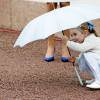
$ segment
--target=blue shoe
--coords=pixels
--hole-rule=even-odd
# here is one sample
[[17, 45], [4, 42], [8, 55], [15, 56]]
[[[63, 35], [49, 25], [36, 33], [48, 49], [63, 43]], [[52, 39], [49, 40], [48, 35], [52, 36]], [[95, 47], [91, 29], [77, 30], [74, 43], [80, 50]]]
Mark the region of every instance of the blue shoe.
[[47, 62], [49, 62], [54, 61], [54, 57], [46, 57], [43, 59]]
[[61, 57], [61, 61], [64, 62], [69, 62], [69, 61], [68, 57]]

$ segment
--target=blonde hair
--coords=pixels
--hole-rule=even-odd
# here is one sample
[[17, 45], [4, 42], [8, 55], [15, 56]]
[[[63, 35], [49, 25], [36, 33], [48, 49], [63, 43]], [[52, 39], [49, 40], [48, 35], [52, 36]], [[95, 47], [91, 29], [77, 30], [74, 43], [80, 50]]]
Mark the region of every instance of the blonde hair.
[[87, 22], [82, 24], [78, 27], [78, 30], [83, 33], [83, 31], [87, 30], [87, 32], [88, 30], [90, 34], [91, 33], [95, 34], [96, 37], [97, 35], [97, 34], [94, 28], [94, 25], [91, 23]]

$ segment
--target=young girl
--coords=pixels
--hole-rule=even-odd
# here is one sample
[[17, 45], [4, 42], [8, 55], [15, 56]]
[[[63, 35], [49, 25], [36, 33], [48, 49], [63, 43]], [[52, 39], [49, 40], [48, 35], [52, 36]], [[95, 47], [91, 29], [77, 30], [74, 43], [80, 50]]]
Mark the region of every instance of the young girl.
[[[47, 50], [44, 60], [48, 62], [55, 60], [54, 59], [54, 54], [55, 44], [55, 40], [54, 35], [53, 35], [49, 37], [48, 40]], [[62, 43], [62, 54], [61, 61], [66, 62], [68, 61], [68, 58], [67, 58], [69, 54], [67, 50], [66, 45], [64, 45], [63, 41]], [[49, 11], [56, 9], [58, 5], [58, 3], [47, 3], [48, 12]], [[61, 2], [59, 3], [60, 7], [69, 6], [70, 4], [70, 2]], [[64, 30], [63, 32], [65, 36], [66, 34], [68, 37], [69, 33], [68, 30]]]
[[71, 36], [71, 40], [69, 40], [67, 41], [67, 45], [70, 49], [80, 52], [79, 61], [79, 65], [80, 71], [86, 71], [93, 77], [92, 80], [86, 82], [89, 83], [85, 86], [92, 89], [100, 89], [100, 37], [97, 37], [95, 34], [95, 32], [92, 24], [90, 23], [86, 23], [84, 24], [80, 27], [76, 28], [78, 29], [73, 29], [69, 32], [74, 33]]

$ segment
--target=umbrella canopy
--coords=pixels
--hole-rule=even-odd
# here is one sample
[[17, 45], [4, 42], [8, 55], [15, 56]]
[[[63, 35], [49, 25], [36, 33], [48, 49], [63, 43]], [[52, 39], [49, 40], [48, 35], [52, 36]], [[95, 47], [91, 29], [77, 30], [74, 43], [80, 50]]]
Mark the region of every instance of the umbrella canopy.
[[71, 4], [90, 4], [88, 5], [92, 4], [90, 5], [100, 6], [100, 0], [25, 0], [26, 1], [41, 2], [41, 3], [52, 2], [69, 2], [70, 1]]
[[79, 5], [75, 5], [67, 7], [60, 8], [53, 11], [51, 11], [45, 14], [34, 19], [27, 24], [19, 36], [14, 45], [14, 47], [18, 46], [22, 47], [28, 43], [36, 40], [44, 39], [51, 35], [55, 33], [63, 30], [72, 28], [76, 27], [85, 22], [95, 19], [100, 18], [100, 8], [93, 6], [85, 5], [81, 5], [77, 4]]
[[87, 4], [96, 6], [100, 6], [100, 1], [98, 0], [68, 0], [72, 3], [70, 4]]
[[50, 2], [67, 2], [69, 0], [26, 0], [24, 1], [28, 1], [39, 2], [43, 3]]

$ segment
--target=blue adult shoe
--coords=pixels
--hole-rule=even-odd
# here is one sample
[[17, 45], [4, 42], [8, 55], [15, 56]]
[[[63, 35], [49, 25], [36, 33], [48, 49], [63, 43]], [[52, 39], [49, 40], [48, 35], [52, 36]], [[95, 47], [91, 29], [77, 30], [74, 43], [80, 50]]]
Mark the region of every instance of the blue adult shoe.
[[61, 61], [64, 62], [69, 62], [68, 57], [61, 57]]
[[54, 57], [46, 57], [43, 59], [47, 62], [49, 62], [54, 61]]

